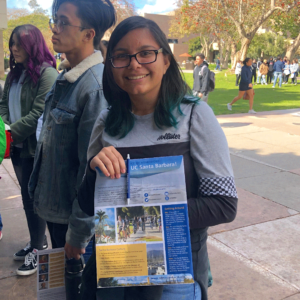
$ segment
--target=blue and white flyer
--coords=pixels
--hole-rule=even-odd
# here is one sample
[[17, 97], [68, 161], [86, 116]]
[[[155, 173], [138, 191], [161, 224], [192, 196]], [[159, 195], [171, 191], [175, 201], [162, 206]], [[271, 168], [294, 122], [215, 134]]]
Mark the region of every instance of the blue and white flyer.
[[[102, 173], [97, 173], [95, 189], [95, 227], [97, 271], [98, 288], [150, 285], [183, 284], [194, 283], [189, 226], [183, 156], [171, 156], [167, 157], [140, 159], [130, 159], [128, 179], [125, 174], [119, 179], [112, 179], [105, 177]], [[129, 205], [127, 198], [130, 194], [130, 200]]]

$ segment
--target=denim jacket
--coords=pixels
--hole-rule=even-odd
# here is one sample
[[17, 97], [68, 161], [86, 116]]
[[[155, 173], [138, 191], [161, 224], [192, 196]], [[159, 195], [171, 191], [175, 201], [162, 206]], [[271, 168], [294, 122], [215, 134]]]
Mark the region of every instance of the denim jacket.
[[[103, 59], [100, 51], [96, 51], [68, 72], [64, 71], [59, 75], [51, 90], [46, 96], [42, 130], [38, 142], [36, 151], [33, 171], [29, 183], [29, 195], [34, 198], [34, 207], [39, 216], [47, 221], [62, 224], [69, 224], [69, 219], [73, 219], [77, 227], [81, 226], [80, 220], [82, 212], [77, 202], [77, 190], [82, 180], [87, 162], [87, 152], [90, 136], [95, 122], [100, 113], [107, 105], [102, 89]], [[75, 236], [71, 245], [82, 248], [83, 244], [78, 244]]]

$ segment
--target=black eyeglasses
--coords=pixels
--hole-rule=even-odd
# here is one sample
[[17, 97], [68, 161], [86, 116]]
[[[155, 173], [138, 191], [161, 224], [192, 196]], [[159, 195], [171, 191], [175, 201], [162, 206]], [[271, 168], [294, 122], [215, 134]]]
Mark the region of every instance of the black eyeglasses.
[[134, 57], [139, 64], [149, 64], [154, 63], [157, 59], [157, 57], [158, 53], [162, 53], [163, 52], [163, 48], [161, 48], [157, 50], [144, 50], [132, 55], [126, 54], [119, 54], [115, 56], [110, 57], [109, 59], [111, 63], [114, 68], [124, 68], [129, 66], [131, 62], [131, 58]]
[[71, 25], [72, 24], [67, 24], [66, 21], [65, 21], [58, 19], [50, 19], [49, 22], [49, 26], [52, 32], [56, 26], [56, 29], [57, 33], [61, 33], [65, 28], [65, 26], [77, 27], [81, 29], [82, 30], [87, 29], [87, 28], [79, 26]]

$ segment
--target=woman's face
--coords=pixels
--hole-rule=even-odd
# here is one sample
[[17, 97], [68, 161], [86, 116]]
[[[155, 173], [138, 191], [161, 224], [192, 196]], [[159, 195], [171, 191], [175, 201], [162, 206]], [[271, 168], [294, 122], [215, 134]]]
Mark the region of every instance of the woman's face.
[[[138, 97], [142, 97], [149, 101], [157, 101], [161, 85], [162, 79], [170, 64], [168, 57], [163, 55], [163, 53], [158, 53], [156, 62], [140, 65], [133, 56], [128, 67], [118, 69], [116, 68], [112, 68], [112, 72], [117, 85], [126, 92], [128, 93], [131, 99]], [[149, 30], [144, 28], [140, 28], [131, 31], [120, 40], [113, 50], [112, 56], [123, 54], [128, 54], [132, 55], [144, 50], [158, 50], [161, 48], [154, 38]]]
[[252, 59], [249, 59], [246, 64], [247, 66], [251, 66], [252, 64]]
[[10, 49], [16, 62], [24, 65], [25, 66], [28, 60], [28, 55], [27, 53], [21, 45], [20, 45], [18, 40], [16, 34], [13, 34], [12, 39], [12, 44]]

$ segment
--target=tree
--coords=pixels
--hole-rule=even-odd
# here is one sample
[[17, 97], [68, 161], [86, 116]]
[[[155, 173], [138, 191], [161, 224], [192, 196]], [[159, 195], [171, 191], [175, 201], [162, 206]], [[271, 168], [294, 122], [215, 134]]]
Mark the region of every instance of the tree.
[[288, 14], [284, 14], [280, 11], [275, 14], [270, 23], [270, 25], [275, 31], [280, 32], [286, 37], [290, 37], [294, 39], [293, 43], [288, 46], [286, 51], [286, 55], [288, 59], [292, 59], [296, 53], [300, 45], [300, 16], [299, 18], [300, 10], [300, 5], [299, 5]]
[[135, 7], [132, 1], [133, 0], [111, 0], [112, 3], [116, 11], [117, 19], [117, 23], [106, 32], [106, 35], [110, 36], [117, 25], [122, 21], [127, 18], [136, 14]]
[[189, 51], [188, 49], [189, 54], [193, 56], [194, 57], [197, 52], [201, 52], [202, 50], [202, 44], [200, 38], [201, 37], [196, 37], [189, 40]]
[[[260, 27], [276, 12], [280, 12], [285, 14], [289, 12], [293, 9], [299, 7], [298, 0], [251, 0], [247, 1], [243, 0], [239, 0], [235, 1], [231, 0], [220, 0], [221, 7], [220, 12], [223, 12], [232, 22], [235, 26], [241, 40], [241, 49], [236, 55], [239, 59], [244, 60], [246, 57], [248, 49], [252, 40]], [[214, 0], [210, 0], [206, 2], [210, 2]]]
[[100, 238], [100, 243], [101, 241], [101, 235], [103, 234], [104, 230], [104, 222], [108, 217], [105, 211], [102, 211], [100, 208], [99, 212], [98, 210], [95, 216], [95, 220], [98, 220], [99, 223], [98, 230]]
[[204, 54], [208, 57], [213, 43], [218, 43], [220, 52], [220, 59], [223, 67], [227, 67], [230, 51], [230, 44], [237, 43], [237, 36], [232, 23], [224, 14], [219, 13], [221, 7], [218, 1], [204, 0], [194, 1], [185, 0], [177, 2], [178, 8], [175, 13], [175, 17], [172, 21], [170, 30], [173, 34], [182, 35], [198, 34], [199, 35]]
[[144, 210], [150, 215], [154, 215], [159, 216], [160, 214], [160, 207], [158, 206], [147, 206], [149, 207], [144, 207]]
[[[232, 68], [235, 68], [237, 60], [246, 58], [247, 52], [251, 42], [260, 27], [278, 11], [285, 15], [293, 10], [299, 8], [298, 0], [211, 0], [198, 0], [194, 1], [184, 0], [181, 11], [183, 16], [179, 22], [184, 21], [182, 26], [188, 30], [190, 26], [194, 32], [195, 30], [208, 32], [224, 40], [231, 40], [232, 46]], [[241, 42], [241, 49], [237, 52], [237, 41], [236, 36]]]
[[144, 215], [144, 211], [143, 207], [139, 206], [134, 206], [136, 207], [123, 207], [122, 209], [118, 209], [117, 211], [118, 215], [121, 215], [121, 217], [123, 220], [125, 216], [128, 216], [129, 218], [138, 217]]
[[35, 12], [33, 13], [37, 13], [46, 14], [47, 12], [47, 11], [41, 8], [39, 4], [38, 5], [37, 0], [30, 0], [28, 3], [29, 7]]
[[284, 37], [271, 32], [267, 32], [267, 33], [256, 35], [255, 36], [252, 41], [249, 47], [248, 52], [248, 56], [252, 58], [262, 57], [266, 57], [282, 55], [286, 51], [287, 47], [287, 43], [284, 38]]
[[53, 49], [53, 45], [51, 41], [52, 32], [49, 28], [49, 17], [43, 13], [39, 13], [35, 12], [31, 13], [27, 10], [11, 9], [9, 11], [8, 28], [5, 30], [3, 32], [4, 52], [6, 56], [9, 54], [9, 39], [12, 32], [15, 27], [26, 24], [31, 24], [39, 28], [42, 33], [46, 43], [51, 53], [54, 53]]
[[212, 45], [216, 40], [215, 36], [212, 31], [197, 25], [199, 24], [198, 19], [192, 16], [192, 12], [189, 0], [179, 0], [177, 4], [178, 8], [175, 12], [175, 16], [171, 19], [169, 32], [171, 36], [178, 37], [182, 37], [186, 35], [196, 34], [198, 35], [203, 54], [207, 57], [210, 57], [210, 53], [211, 51]]

